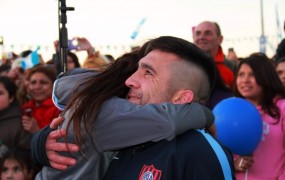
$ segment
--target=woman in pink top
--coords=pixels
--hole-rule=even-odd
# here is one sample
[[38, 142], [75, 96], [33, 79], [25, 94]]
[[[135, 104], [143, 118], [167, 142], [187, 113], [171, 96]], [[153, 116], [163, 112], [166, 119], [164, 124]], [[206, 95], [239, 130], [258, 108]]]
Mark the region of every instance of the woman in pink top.
[[246, 99], [255, 105], [261, 114], [263, 122], [263, 132], [261, 141], [256, 150], [251, 155], [245, 156], [236, 156], [235, 163], [236, 174], [237, 180], [285, 180], [285, 112], [285, 91], [272, 63], [267, 57], [266, 55], [259, 53], [255, 53], [241, 61], [237, 72], [235, 84], [235, 95]]

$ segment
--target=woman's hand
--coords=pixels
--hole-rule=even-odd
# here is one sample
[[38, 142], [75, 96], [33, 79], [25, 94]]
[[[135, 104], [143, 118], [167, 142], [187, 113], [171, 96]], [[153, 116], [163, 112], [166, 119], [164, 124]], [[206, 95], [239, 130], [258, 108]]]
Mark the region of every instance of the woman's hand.
[[235, 161], [234, 166], [235, 164], [235, 168], [237, 171], [241, 171], [243, 172], [250, 168], [254, 162], [253, 157], [251, 156], [242, 156], [238, 157]]

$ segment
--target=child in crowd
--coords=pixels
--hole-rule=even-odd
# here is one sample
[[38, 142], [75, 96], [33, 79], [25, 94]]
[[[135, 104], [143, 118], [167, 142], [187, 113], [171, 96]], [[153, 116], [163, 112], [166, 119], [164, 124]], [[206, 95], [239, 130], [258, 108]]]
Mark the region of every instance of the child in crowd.
[[39, 170], [32, 162], [29, 150], [16, 148], [9, 150], [0, 160], [0, 170], [1, 180], [15, 179], [18, 180], [31, 180], [35, 178], [35, 175]]
[[15, 147], [21, 147], [27, 149], [31, 148], [30, 147], [30, 143], [32, 136], [31, 134], [24, 130], [24, 129], [21, 122], [21, 116], [22, 116], [20, 107], [17, 101], [16, 95], [17, 87], [15, 83], [10, 79], [9, 78], [4, 76], [0, 76], [0, 141], [4, 144], [10, 148]]

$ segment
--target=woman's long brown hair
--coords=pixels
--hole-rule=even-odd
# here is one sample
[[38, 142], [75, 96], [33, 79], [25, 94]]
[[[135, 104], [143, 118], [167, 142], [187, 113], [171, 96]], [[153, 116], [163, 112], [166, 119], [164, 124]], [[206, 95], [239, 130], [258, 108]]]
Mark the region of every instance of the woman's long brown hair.
[[[126, 79], [132, 75], [136, 71], [138, 66], [138, 62], [140, 58], [139, 51], [134, 51], [123, 55], [115, 61], [103, 72], [98, 75], [88, 78], [84, 82], [79, 84], [72, 98], [67, 105], [65, 112], [70, 109], [70, 121], [68, 122], [67, 129], [69, 128], [72, 122], [75, 138], [76, 144], [82, 147], [86, 133], [93, 143], [93, 147], [97, 150], [96, 145], [93, 139], [92, 134], [92, 128], [98, 114], [103, 103], [110, 98], [116, 96], [121, 98], [125, 98], [128, 92], [129, 88], [125, 86]], [[81, 152], [85, 152], [83, 148]]]

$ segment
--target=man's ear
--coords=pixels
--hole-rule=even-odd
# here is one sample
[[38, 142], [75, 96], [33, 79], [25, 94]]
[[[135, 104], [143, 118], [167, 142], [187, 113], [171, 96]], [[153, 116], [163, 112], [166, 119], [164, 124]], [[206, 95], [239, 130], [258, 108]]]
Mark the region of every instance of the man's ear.
[[184, 104], [189, 103], [193, 101], [194, 95], [192, 91], [191, 90], [187, 90], [187, 89], [185, 90], [180, 90], [176, 92], [172, 98], [171, 102], [175, 104]]
[[221, 35], [222, 36], [218, 36], [218, 40], [220, 46], [221, 45], [223, 41], [223, 36]]

